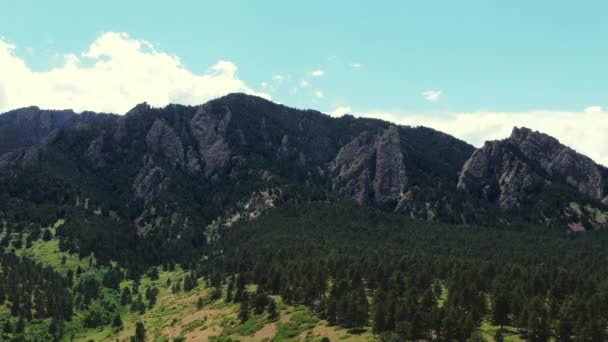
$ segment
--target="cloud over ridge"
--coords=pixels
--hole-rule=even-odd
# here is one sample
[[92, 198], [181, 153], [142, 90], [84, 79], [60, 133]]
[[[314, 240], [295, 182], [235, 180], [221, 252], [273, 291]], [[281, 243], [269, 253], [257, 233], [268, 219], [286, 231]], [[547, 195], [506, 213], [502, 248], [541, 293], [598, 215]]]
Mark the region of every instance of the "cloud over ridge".
[[430, 127], [452, 135], [478, 147], [488, 140], [497, 140], [507, 138], [514, 127], [527, 127], [550, 135], [558, 139], [564, 144], [590, 157], [599, 163], [608, 166], [608, 111], [598, 106], [591, 106], [579, 111], [536, 110], [517, 112], [483, 111], [456, 113], [451, 113], [440, 115], [427, 115], [412, 113], [394, 113], [379, 111], [362, 112], [360, 116], [377, 118], [390, 121], [404, 125]]
[[216, 97], [232, 92], [241, 92], [259, 95], [268, 98], [267, 94], [257, 92], [237, 76], [238, 67], [233, 62], [220, 60], [201, 73], [196, 73], [186, 68], [177, 57], [158, 50], [149, 42], [132, 38], [127, 33], [107, 32], [102, 34], [89, 46], [88, 50], [80, 54], [66, 54], [62, 66], [39, 72], [31, 70], [23, 59], [14, 54], [15, 46], [0, 38], [0, 108], [0, 112], [31, 105], [52, 109], [90, 110], [104, 112], [124, 113], [137, 104], [145, 101], [154, 106], [163, 106], [170, 103], [189, 104], [199, 104]]

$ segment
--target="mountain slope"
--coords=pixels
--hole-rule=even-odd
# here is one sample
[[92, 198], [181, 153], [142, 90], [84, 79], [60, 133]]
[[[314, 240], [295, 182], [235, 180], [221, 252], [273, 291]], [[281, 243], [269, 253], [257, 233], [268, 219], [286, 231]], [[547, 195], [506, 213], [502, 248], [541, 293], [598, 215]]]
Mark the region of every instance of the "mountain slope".
[[[58, 112], [28, 108], [1, 115], [0, 130], [11, 133], [1, 146], [6, 152], [0, 158], [0, 166], [5, 176], [17, 177], [34, 172], [42, 183], [65, 183], [62, 203], [83, 203], [133, 222], [139, 235], [153, 234], [159, 230], [169, 230], [175, 239], [183, 229], [201, 229], [216, 220], [238, 219], [241, 213], [253, 216], [291, 196], [333, 193], [356, 202], [432, 221], [510, 225], [518, 219], [564, 227], [570, 224], [582, 224], [585, 229], [601, 227], [604, 223], [607, 170], [548, 136], [525, 129], [515, 129], [510, 139], [487, 143], [478, 150], [464, 142], [443, 133], [424, 127], [396, 126], [384, 121], [344, 116], [336, 119], [312, 110], [299, 110], [276, 104], [261, 98], [242, 94], [231, 94], [199, 106], [170, 105], [162, 109], [140, 104], [123, 116], [88, 113]], [[575, 211], [570, 209], [573, 203], [588, 209]]]

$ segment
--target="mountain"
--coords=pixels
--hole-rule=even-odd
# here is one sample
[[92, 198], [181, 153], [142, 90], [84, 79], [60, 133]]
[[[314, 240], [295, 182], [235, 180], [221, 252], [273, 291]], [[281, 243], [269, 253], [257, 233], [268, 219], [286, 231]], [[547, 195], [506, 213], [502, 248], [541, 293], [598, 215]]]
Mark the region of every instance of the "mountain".
[[141, 103], [124, 115], [47, 111], [32, 107], [0, 114], [0, 340], [19, 341], [192, 340], [310, 341], [415, 340], [459, 341], [495, 339], [548, 341], [550, 336], [563, 340], [604, 340], [608, 328], [607, 169], [545, 134], [518, 127], [504, 140], [486, 142], [481, 149], [431, 128], [400, 126], [384, 121], [349, 116], [334, 118], [316, 111], [295, 109], [243, 94], [231, 94], [197, 106], [170, 105], [159, 109]]
[[[545, 202], [561, 202], [560, 207], [569, 218], [569, 229], [583, 229], [606, 223], [605, 206], [608, 202], [608, 170], [587, 157], [562, 144], [556, 139], [545, 134], [525, 128], [514, 128], [510, 137], [504, 140], [486, 142], [483, 147], [475, 151], [464, 165], [459, 178], [458, 189], [489, 202], [497, 204], [501, 209], [543, 213]], [[586, 210], [591, 214], [586, 216], [580, 212], [571, 212], [572, 203], [586, 203]], [[587, 221], [585, 225], [581, 225], [582, 220]]]
[[289, 108], [258, 97], [241, 94], [231, 94], [199, 106], [170, 105], [164, 108], [154, 108], [144, 103], [135, 107], [124, 116], [66, 111], [44, 111], [32, 106], [0, 115], [0, 171], [15, 176], [27, 169], [40, 171], [39, 176], [69, 183], [73, 204], [82, 202], [133, 220], [140, 235], [155, 230], [194, 224], [207, 225], [215, 220], [235, 220], [244, 212], [253, 217], [285, 198], [302, 195], [302, 191], [333, 194], [356, 202], [429, 220], [457, 223], [479, 223], [508, 224], [516, 219], [565, 227], [599, 228], [606, 223], [608, 171], [588, 158], [563, 145], [550, 136], [524, 128], [515, 128], [509, 139], [488, 142], [479, 149], [446, 134], [424, 127], [397, 126], [385, 121], [346, 116], [333, 118], [316, 111]]

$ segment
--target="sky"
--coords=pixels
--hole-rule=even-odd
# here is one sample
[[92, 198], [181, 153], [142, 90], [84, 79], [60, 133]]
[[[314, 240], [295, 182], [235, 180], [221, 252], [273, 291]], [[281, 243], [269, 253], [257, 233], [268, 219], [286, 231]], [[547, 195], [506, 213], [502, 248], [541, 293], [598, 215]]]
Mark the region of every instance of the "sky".
[[405, 125], [424, 125], [439, 129], [479, 147], [486, 140], [507, 138], [513, 126], [525, 126], [553, 135], [566, 144], [608, 166], [608, 96], [607, 1], [524, 0], [326, 1], [114, 1], [54, 1], [8, 0], [0, 3], [0, 112], [31, 105], [47, 108], [103, 111], [122, 114], [141, 101], [157, 106], [175, 103], [196, 105], [230, 92], [249, 92], [296, 108], [313, 108], [338, 117], [345, 113], [380, 118]]

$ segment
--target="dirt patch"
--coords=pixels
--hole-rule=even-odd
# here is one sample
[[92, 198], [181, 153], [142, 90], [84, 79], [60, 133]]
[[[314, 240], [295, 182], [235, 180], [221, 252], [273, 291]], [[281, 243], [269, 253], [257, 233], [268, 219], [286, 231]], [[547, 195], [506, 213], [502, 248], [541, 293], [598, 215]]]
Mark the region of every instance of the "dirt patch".
[[271, 323], [267, 324], [261, 329], [253, 336], [253, 340], [255, 341], [272, 340], [276, 334], [278, 330], [277, 323]]
[[201, 330], [196, 330], [192, 332], [189, 333], [185, 336], [188, 341], [207, 341], [209, 340], [211, 336], [216, 336], [218, 335], [222, 332], [223, 328], [221, 327], [214, 326]]
[[193, 322], [203, 320], [211, 321], [218, 316], [229, 313], [231, 312], [229, 310], [207, 309], [202, 309], [191, 314], [187, 315], [182, 318], [182, 325], [185, 326]]

